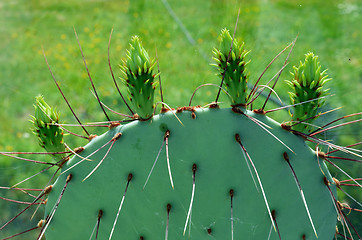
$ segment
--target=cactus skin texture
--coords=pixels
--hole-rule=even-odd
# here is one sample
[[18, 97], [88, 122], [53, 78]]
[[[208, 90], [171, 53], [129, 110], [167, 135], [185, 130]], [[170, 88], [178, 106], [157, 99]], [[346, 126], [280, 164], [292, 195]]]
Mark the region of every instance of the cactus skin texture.
[[[121, 67], [124, 73], [122, 79], [128, 88], [129, 98], [136, 113], [124, 126], [118, 122], [110, 122], [109, 130], [102, 135], [89, 137], [89, 143], [82, 148], [73, 151], [70, 159], [63, 154], [52, 154], [61, 172], [47, 194], [44, 221], [38, 239], [45, 236], [47, 240], [82, 239], [140, 239], [153, 240], [160, 239], [171, 240], [186, 239], [201, 240], [216, 239], [221, 240], [260, 239], [313, 239], [330, 240], [336, 235], [337, 212], [334, 198], [337, 194], [335, 181], [331, 176], [323, 160], [328, 155], [311, 149], [306, 143], [311, 124], [324, 100], [317, 100], [295, 106], [291, 121], [303, 121], [308, 124], [289, 127], [266, 116], [264, 112], [256, 112], [245, 109], [248, 105], [245, 68], [247, 51], [224, 29], [221, 34], [220, 49], [214, 49], [214, 58], [225, 88], [229, 95], [231, 108], [182, 107], [155, 115], [154, 94], [156, 87], [154, 69], [155, 61], [150, 59], [139, 38], [133, 36], [127, 56]], [[321, 87], [328, 81], [326, 71], [322, 71], [317, 56], [308, 52], [305, 62], [294, 68], [293, 79], [288, 82], [294, 92], [290, 94], [293, 105], [325, 96], [328, 92]], [[42, 97], [37, 97], [33, 120], [34, 132], [47, 152], [64, 152], [63, 131], [59, 126], [59, 114], [46, 103]]]
[[[316, 239], [291, 171], [283, 157], [284, 151], [288, 154], [306, 197], [319, 239], [333, 239], [336, 222], [336, 214], [331, 197], [323, 180], [324, 176], [320, 170], [315, 152], [306, 145], [303, 139], [281, 128], [278, 123], [264, 116], [245, 111], [249, 115], [272, 127], [271, 132], [286, 143], [294, 152], [292, 152], [243, 114], [236, 113], [228, 109], [196, 109], [196, 120], [188, 110], [178, 114], [183, 127], [170, 112], [153, 117], [151, 121], [145, 122], [137, 121], [117, 127], [102, 135], [93, 139], [85, 148], [81, 155], [86, 157], [107, 143], [118, 133], [123, 134], [114, 144], [108, 154], [109, 147], [105, 147], [90, 157], [94, 162], [85, 161], [72, 168], [70, 168], [82, 159], [74, 156], [63, 168], [63, 172], [54, 185], [47, 204], [46, 215], [50, 214], [64, 186], [68, 174], [72, 174], [72, 180], [65, 191], [55, 216], [46, 232], [47, 239], [88, 239], [96, 222], [99, 210], [104, 212], [100, 223], [98, 239], [108, 239], [130, 172], [133, 176], [129, 185], [112, 239], [138, 239], [142, 236], [146, 239], [164, 239], [167, 222], [167, 204], [172, 204], [169, 214], [168, 239], [231, 239], [231, 203], [230, 190], [233, 189], [233, 231], [234, 239], [267, 239], [271, 230], [271, 239], [280, 239], [272, 227], [259, 185], [254, 182], [246, 163], [243, 152], [235, 139], [235, 133], [239, 134], [244, 146], [254, 163], [261, 179], [270, 208], [275, 211], [278, 226], [282, 239], [302, 239], [303, 234], [308, 239]], [[170, 131], [168, 147], [174, 190], [170, 183], [165, 151], [163, 150], [145, 187], [145, 183], [164, 138], [166, 130]], [[195, 187], [190, 224], [186, 222], [193, 186], [193, 164], [197, 165], [195, 176]], [[97, 170], [87, 180], [81, 182], [106, 154], [107, 156]], [[333, 181], [325, 165], [321, 163], [321, 168], [329, 181]], [[186, 232], [183, 236], [185, 223], [187, 227]]]

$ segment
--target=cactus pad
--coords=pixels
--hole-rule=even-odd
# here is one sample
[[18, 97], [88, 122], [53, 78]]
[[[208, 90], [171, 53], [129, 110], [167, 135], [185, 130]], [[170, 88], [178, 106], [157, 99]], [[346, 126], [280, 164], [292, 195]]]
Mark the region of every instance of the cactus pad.
[[[101, 209], [102, 215], [99, 225], [98, 239], [109, 239], [121, 201], [122, 204], [118, 220], [113, 231], [113, 239], [164, 239], [167, 233], [166, 239], [231, 239], [232, 233], [235, 239], [267, 239], [270, 233], [272, 239], [279, 239], [271, 221], [265, 199], [276, 220], [276, 225], [283, 239], [315, 239], [315, 235], [291, 170], [283, 156], [287, 154], [304, 192], [309, 208], [319, 239], [333, 239], [336, 221], [336, 214], [330, 194], [323, 180], [322, 168], [328, 180], [333, 181], [325, 165], [319, 161], [315, 152], [307, 146], [302, 138], [282, 129], [278, 123], [268, 118], [245, 110], [219, 109], [198, 109], [194, 112], [196, 119], [188, 110], [177, 114], [183, 124], [182, 126], [170, 112], [155, 116], [148, 122], [137, 121], [111, 129], [107, 133], [95, 138], [87, 145], [81, 155], [94, 161], [83, 161], [78, 157], [73, 157], [63, 168], [63, 172], [54, 185], [47, 204], [46, 215], [50, 216], [66, 184], [67, 176], [72, 176], [56, 212], [46, 232], [47, 239], [89, 239]], [[86, 180], [82, 181], [102, 159], [102, 164]], [[271, 128], [267, 132], [252, 120], [259, 121]], [[167, 136], [168, 144], [164, 146], [156, 163], [155, 159]], [[237, 133], [246, 151], [245, 153], [234, 137]], [[173, 179], [174, 189], [170, 183], [170, 173]], [[262, 184], [257, 183], [256, 171]], [[121, 137], [114, 141], [114, 137], [120, 133]], [[265, 192], [266, 199], [263, 198], [262, 188]], [[282, 139], [284, 145], [276, 139]]]
[[[92, 126], [109, 127], [108, 131], [99, 136], [89, 134], [74, 112], [72, 112], [88, 136], [80, 136], [90, 141], [87, 145], [72, 150], [63, 142], [63, 128], [59, 124], [59, 114], [40, 97], [36, 97], [35, 114], [33, 118], [34, 132], [43, 148], [56, 160], [57, 164], [42, 162], [16, 157], [20, 159], [50, 165], [47, 169], [57, 166], [53, 176], [32, 203], [14, 218], [0, 227], [0, 231], [34, 203], [45, 204], [45, 216], [39, 225], [31, 230], [40, 228], [39, 239], [45, 236], [47, 240], [80, 239], [172, 240], [189, 239], [193, 240], [258, 239], [278, 240], [285, 239], [331, 239], [335, 237], [337, 220], [341, 221], [344, 231], [347, 218], [341, 209], [345, 206], [336, 200], [336, 188], [341, 186], [341, 182], [331, 176], [324, 161], [338, 167], [328, 159], [358, 160], [329, 155], [339, 151], [361, 157], [353, 148], [360, 142], [343, 148], [314, 136], [318, 134], [346, 124], [336, 125], [326, 128], [343, 117], [324, 125], [316, 132], [311, 133], [313, 123], [328, 91], [323, 88], [328, 79], [314, 53], [309, 53], [292, 74], [293, 79], [287, 82], [293, 91], [290, 95], [293, 105], [266, 111], [253, 109], [252, 103], [259, 95], [248, 102], [247, 91], [246, 56], [249, 52], [224, 29], [221, 34], [220, 47], [213, 50], [219, 77], [229, 96], [231, 108], [219, 108], [217, 99], [206, 108], [189, 106], [175, 109], [162, 107], [160, 114], [155, 115], [154, 98], [157, 74], [153, 73], [155, 61], [150, 58], [137, 36], [132, 38], [126, 58], [121, 65], [122, 79], [128, 89], [128, 97], [133, 109], [129, 108], [133, 116], [123, 115], [126, 119], [112, 122], [102, 108], [108, 120], [105, 125], [98, 123]], [[293, 106], [292, 125], [281, 124], [266, 116], [269, 112], [279, 110]], [[334, 149], [326, 153], [320, 152], [319, 145], [326, 145]], [[306, 140], [316, 143], [316, 151], [309, 147]], [[0, 152], [1, 155], [22, 154], [18, 152]], [[160, 94], [163, 103], [162, 90], [160, 84]], [[259, 78], [252, 91], [258, 86]], [[355, 179], [349, 179], [360, 185]]]

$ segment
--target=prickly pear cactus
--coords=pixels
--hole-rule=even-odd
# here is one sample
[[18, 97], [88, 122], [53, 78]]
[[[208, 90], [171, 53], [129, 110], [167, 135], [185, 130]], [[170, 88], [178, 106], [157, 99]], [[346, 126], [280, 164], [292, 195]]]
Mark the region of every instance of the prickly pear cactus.
[[[189, 106], [166, 110], [155, 116], [154, 94], [157, 84], [157, 74], [153, 72], [155, 61], [151, 60], [138, 37], [133, 37], [126, 58], [121, 65], [123, 83], [128, 88], [129, 100], [135, 114], [126, 124], [121, 121], [109, 122], [109, 130], [100, 136], [89, 136], [89, 143], [83, 147], [72, 150], [63, 142], [63, 131], [58, 115], [41, 97], [37, 98], [36, 111], [33, 121], [36, 133], [42, 146], [53, 155], [59, 170], [56, 181], [43, 190], [42, 198], [47, 194], [44, 220], [40, 226], [39, 239], [45, 236], [47, 240], [70, 239], [195, 239], [333, 239], [336, 233], [337, 218], [345, 219], [339, 210], [342, 206], [336, 199], [337, 180], [331, 176], [324, 162], [329, 155], [308, 147], [306, 140], [331, 146], [338, 150], [344, 149], [313, 136], [312, 121], [320, 115], [321, 97], [328, 95], [323, 86], [328, 80], [315, 55], [308, 53], [299, 67], [295, 67], [290, 81], [293, 112], [290, 124], [281, 124], [266, 116], [266, 111], [252, 111], [249, 107], [255, 94], [248, 96], [246, 65], [244, 43], [237, 43], [225, 28], [221, 34], [220, 48], [214, 48], [214, 57], [220, 78], [229, 98], [231, 108], [220, 108], [217, 99], [211, 107]], [[65, 156], [65, 150], [69, 150], [69, 156]]]
[[[50, 223], [46, 232], [47, 239], [85, 239], [92, 234], [83, 230], [97, 224], [98, 239], [161, 239], [229, 239], [247, 235], [251, 239], [277, 239], [279, 235], [286, 239], [316, 238], [329, 239], [333, 237], [337, 217], [326, 183], [333, 181], [324, 164], [319, 164], [318, 155], [307, 146], [302, 138], [282, 128], [280, 124], [265, 116], [256, 114], [243, 108], [207, 109], [192, 107], [157, 115], [146, 121], [153, 113], [154, 78], [151, 71], [148, 56], [137, 37], [133, 36], [127, 58], [122, 68], [126, 76], [124, 81], [129, 90], [131, 101], [141, 119], [128, 124], [115, 127], [106, 133], [91, 140], [80, 155], [72, 158], [63, 168], [63, 172], [54, 185], [47, 204], [46, 215]], [[231, 105], [246, 106], [245, 52], [242, 45], [233, 40], [227, 30], [222, 30], [221, 50], [215, 49], [216, 61], [219, 66], [220, 75], [225, 77], [225, 85], [230, 97]], [[227, 55], [232, 44], [230, 61]]]
[[[324, 165], [319, 166], [316, 153], [307, 146], [303, 139], [281, 128], [280, 124], [264, 116], [260, 116], [246, 110], [226, 109], [199, 109], [177, 113], [182, 125], [177, 120], [171, 112], [154, 116], [151, 121], [145, 122], [137, 121], [115, 128], [91, 141], [80, 155], [94, 161], [84, 161], [79, 157], [72, 158], [63, 168], [63, 173], [54, 185], [47, 204], [47, 216], [52, 216], [52, 212], [57, 204], [69, 176], [73, 176], [63, 194], [57, 210], [46, 232], [47, 239], [84, 239], [92, 234], [83, 230], [95, 225], [100, 210], [103, 212], [98, 232], [99, 239], [108, 239], [112, 231], [114, 239], [159, 239], [168, 234], [168, 239], [231, 239], [233, 234], [237, 240], [240, 236], [249, 236], [249, 239], [267, 239], [272, 228], [272, 239], [278, 239], [278, 234], [272, 226], [274, 214], [281, 237], [288, 239], [302, 239], [303, 234], [309, 239], [316, 238], [313, 227], [321, 239], [331, 239], [334, 235], [336, 215], [330, 195], [323, 178], [333, 181]], [[313, 222], [309, 218], [289, 164], [293, 167], [304, 193]], [[104, 161], [85, 181], [84, 179], [100, 162]], [[272, 128], [266, 131], [254, 121]], [[167, 141], [156, 161], [158, 150]], [[118, 222], [115, 221], [119, 209]], [[327, 173], [325, 177], [320, 169]]]

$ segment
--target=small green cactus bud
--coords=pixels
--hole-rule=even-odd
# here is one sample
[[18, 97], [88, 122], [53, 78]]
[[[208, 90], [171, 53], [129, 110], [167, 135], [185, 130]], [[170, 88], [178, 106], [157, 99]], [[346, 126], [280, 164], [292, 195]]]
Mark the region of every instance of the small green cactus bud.
[[[330, 80], [331, 80], [326, 73], [327, 70], [321, 71], [321, 66], [318, 60], [318, 56], [315, 56], [313, 52], [308, 52], [305, 56], [305, 61], [300, 63], [298, 67], [294, 66], [293, 69], [295, 70], [291, 73], [292, 77], [292, 81], [286, 81], [293, 91], [289, 93], [292, 104], [296, 104], [315, 99], [328, 95], [328, 89], [323, 89], [323, 85]], [[306, 133], [310, 132], [312, 128], [311, 123], [317, 118], [318, 110], [324, 105], [325, 101], [322, 99], [317, 99], [319, 100], [312, 101], [302, 104], [294, 106], [294, 113], [290, 115], [292, 116], [292, 121], [302, 121], [306, 124], [299, 124], [292, 129]]]
[[155, 59], [150, 59], [147, 51], [143, 47], [138, 35], [131, 38], [130, 48], [127, 52], [127, 58], [123, 61], [123, 65], [121, 65], [121, 69], [124, 75], [122, 79], [124, 83], [128, 88], [129, 98], [134, 108], [140, 119], [146, 120], [153, 116], [154, 108], [154, 93], [156, 86], [155, 79], [156, 77], [153, 73], [153, 69], [155, 65]]
[[[34, 105], [35, 109], [35, 116], [32, 116], [33, 119], [31, 121], [34, 127], [33, 132], [38, 138], [40, 146], [44, 148], [48, 152], [54, 153], [59, 152], [65, 152], [65, 147], [63, 138], [64, 134], [63, 130], [57, 125], [59, 122], [59, 114], [56, 110], [51, 108], [44, 100], [43, 96], [36, 96], [36, 104]], [[64, 158], [66, 154], [51, 154], [54, 160], [58, 161]]]
[[233, 40], [228, 30], [227, 29], [223, 29], [220, 36], [221, 40], [219, 49], [214, 48], [213, 53], [216, 64], [212, 64], [218, 69], [218, 74], [222, 80], [224, 77], [224, 85], [227, 91], [231, 95], [229, 96], [232, 106], [245, 106], [247, 97], [246, 93], [247, 87], [247, 80], [248, 76], [246, 72], [246, 66], [249, 62], [245, 62], [245, 58], [249, 52], [244, 49], [244, 43], [240, 43], [235, 39]]

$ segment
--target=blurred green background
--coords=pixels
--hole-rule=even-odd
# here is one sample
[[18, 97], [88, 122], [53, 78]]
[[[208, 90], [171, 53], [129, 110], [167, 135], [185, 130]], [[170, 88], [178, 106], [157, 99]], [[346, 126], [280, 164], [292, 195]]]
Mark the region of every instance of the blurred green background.
[[[115, 76], [120, 76], [119, 66], [132, 35], [140, 35], [151, 56], [158, 55], [165, 101], [172, 107], [188, 105], [191, 94], [197, 86], [206, 83], [220, 83], [212, 67], [212, 48], [217, 45], [217, 38], [221, 29], [226, 27], [233, 31], [239, 7], [240, 16], [236, 33], [237, 40], [244, 41], [246, 49], [252, 50], [249, 56], [250, 83], [254, 83], [274, 56], [298, 36], [297, 42], [289, 60], [289, 64], [281, 77], [276, 89], [283, 101], [289, 105], [288, 89], [283, 80], [288, 79], [291, 68], [301, 60], [308, 51], [314, 51], [319, 57], [323, 68], [328, 68], [328, 75], [334, 79], [327, 84], [334, 96], [329, 98], [326, 110], [338, 107], [344, 107], [337, 112], [321, 117], [319, 121], [326, 121], [348, 114], [362, 111], [361, 24], [362, 1], [274, 0], [245, 1], [225, 0], [167, 0], [121, 0], [117, 1], [95, 0], [64, 1], [56, 0], [1, 0], [0, 5], [0, 109], [0, 151], [42, 151], [30, 131], [29, 115], [33, 113], [33, 105], [35, 95], [42, 94], [48, 103], [60, 110], [62, 121], [68, 123], [76, 123], [72, 115], [55, 86], [42, 54], [43, 47], [56, 78], [75, 111], [83, 123], [106, 120], [90, 91], [90, 85], [74, 34], [73, 26], [77, 32], [94, 82], [103, 102], [118, 112], [128, 113], [112, 82], [107, 60], [107, 48], [110, 32], [114, 28], [110, 51], [110, 56]], [[43, 169], [43, 167], [0, 156], [0, 186], [10, 186]], [[361, 124], [353, 124], [329, 132], [324, 136], [343, 146], [361, 141]], [[193, 100], [194, 105], [203, 105], [214, 101], [217, 91], [213, 86], [200, 89]], [[0, 200], [0, 226], [24, 207]], [[7, 236], [34, 225], [36, 221], [29, 221], [32, 210], [1, 233]], [[270, 67], [261, 82], [266, 83], [281, 67], [285, 59], [286, 53]], [[43, 187], [52, 171], [28, 181], [23, 187]], [[362, 167], [356, 167], [356, 163], [344, 163], [339, 160], [338, 164], [356, 178]], [[30, 199], [24, 194], [2, 190], [0, 196], [11, 198]], [[75, 147], [86, 144], [85, 140], [68, 137], [66, 141], [70, 146]], [[271, 116], [281, 122], [289, 116], [285, 110]], [[361, 202], [361, 191], [352, 187], [348, 191]], [[357, 227], [361, 230], [360, 214], [350, 213]], [[330, 167], [337, 179], [345, 179], [344, 175]], [[83, 134], [80, 128], [71, 128], [72, 131]], [[40, 219], [42, 215], [41, 208], [34, 219]], [[266, 109], [271, 109], [277, 106], [269, 102]], [[105, 130], [91, 129], [91, 133], [100, 133]], [[119, 116], [110, 114], [112, 120], [120, 120]], [[351, 206], [358, 206], [347, 199]], [[37, 156], [36, 160], [47, 160]], [[228, 100], [223, 96], [220, 101]]]

